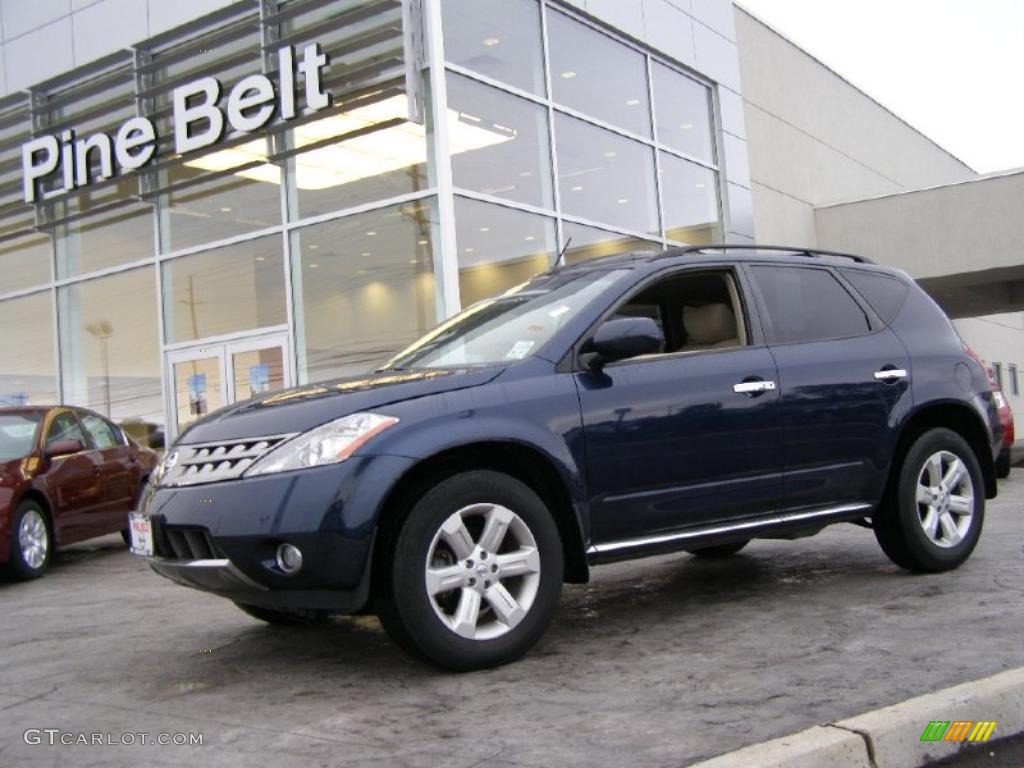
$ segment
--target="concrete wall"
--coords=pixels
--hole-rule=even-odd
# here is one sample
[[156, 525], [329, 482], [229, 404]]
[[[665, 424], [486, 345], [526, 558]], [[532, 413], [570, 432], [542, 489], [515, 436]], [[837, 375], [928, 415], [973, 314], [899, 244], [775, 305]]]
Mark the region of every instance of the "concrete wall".
[[827, 67], [745, 11], [737, 7], [736, 20], [754, 206], [754, 219], [758, 241], [824, 247], [815, 228], [814, 207], [827, 203], [964, 180], [976, 176], [970, 168], [925, 137]]

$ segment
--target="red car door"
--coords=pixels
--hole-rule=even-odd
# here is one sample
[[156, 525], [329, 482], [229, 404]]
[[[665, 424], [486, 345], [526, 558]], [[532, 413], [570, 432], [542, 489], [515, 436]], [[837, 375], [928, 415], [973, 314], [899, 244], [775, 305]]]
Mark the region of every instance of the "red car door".
[[94, 535], [101, 535], [127, 529], [127, 514], [132, 509], [139, 482], [140, 469], [133, 452], [119, 428], [96, 414], [79, 411], [80, 420], [92, 443], [99, 468], [101, 485], [100, 503], [95, 511], [91, 527]]
[[64, 545], [90, 537], [91, 520], [100, 502], [100, 472], [86, 435], [72, 411], [64, 410], [55, 414], [50, 421], [43, 445], [45, 451], [47, 445], [63, 440], [77, 440], [84, 446], [82, 451], [49, 459], [49, 466], [45, 472], [45, 487], [52, 508], [57, 544]]

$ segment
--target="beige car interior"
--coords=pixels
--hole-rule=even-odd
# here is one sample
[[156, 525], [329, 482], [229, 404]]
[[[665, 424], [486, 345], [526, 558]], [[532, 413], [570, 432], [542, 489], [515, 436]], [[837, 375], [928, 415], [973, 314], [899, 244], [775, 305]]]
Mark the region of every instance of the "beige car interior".
[[615, 312], [615, 317], [651, 317], [659, 326], [667, 339], [663, 353], [688, 353], [742, 346], [747, 344], [747, 335], [734, 277], [729, 271], [701, 271], [674, 275], [650, 285], [631, 298]]

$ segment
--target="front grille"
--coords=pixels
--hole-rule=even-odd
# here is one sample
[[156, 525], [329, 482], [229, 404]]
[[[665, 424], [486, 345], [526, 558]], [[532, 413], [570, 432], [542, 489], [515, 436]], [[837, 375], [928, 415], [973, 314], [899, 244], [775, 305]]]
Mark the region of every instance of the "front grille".
[[158, 528], [154, 537], [154, 549], [157, 556], [164, 558], [182, 560], [199, 560], [222, 559], [226, 557], [216, 545], [208, 531], [201, 527], [169, 526], [163, 525]]
[[164, 486], [178, 486], [217, 482], [237, 478], [258, 459], [280, 444], [295, 435], [278, 435], [221, 442], [176, 446], [171, 452], [177, 456], [165, 472], [160, 484]]

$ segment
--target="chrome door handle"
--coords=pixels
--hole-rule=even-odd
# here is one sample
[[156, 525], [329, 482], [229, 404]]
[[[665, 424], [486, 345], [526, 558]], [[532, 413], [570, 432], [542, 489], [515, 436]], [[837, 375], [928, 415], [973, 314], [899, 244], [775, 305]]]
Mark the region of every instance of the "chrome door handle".
[[752, 394], [767, 391], [775, 390], [776, 386], [775, 381], [746, 381], [740, 383], [734, 384], [733, 389], [736, 393]]
[[881, 381], [888, 382], [907, 378], [909, 373], [904, 369], [886, 369], [884, 370], [877, 371], [873, 374], [875, 379]]

